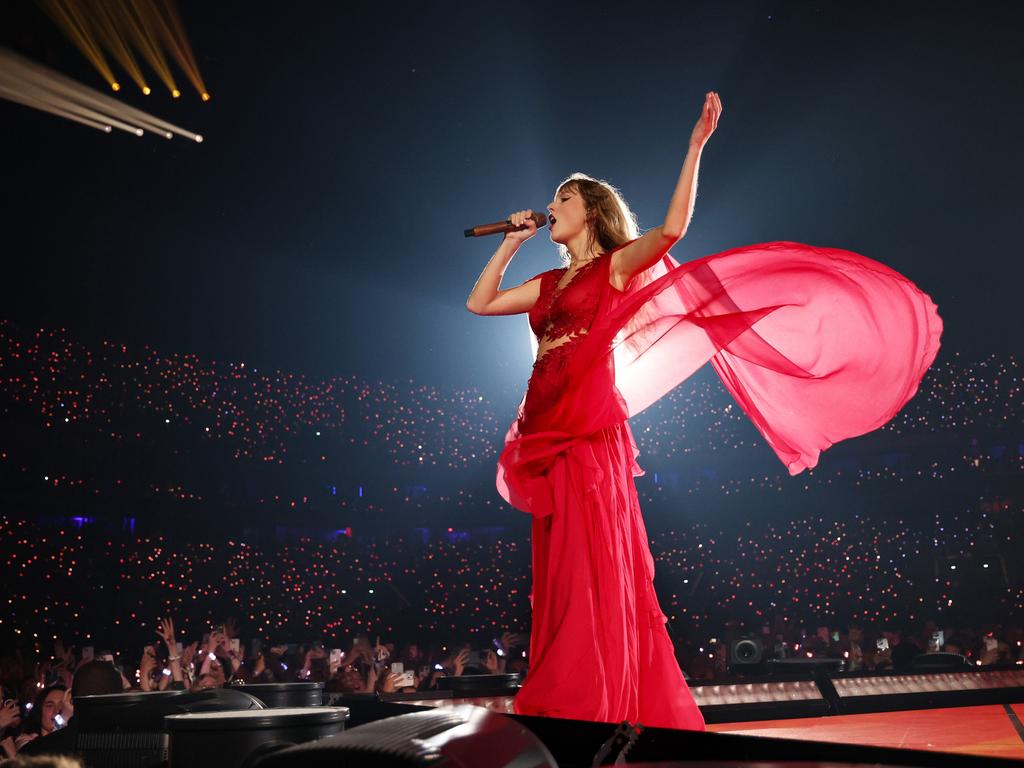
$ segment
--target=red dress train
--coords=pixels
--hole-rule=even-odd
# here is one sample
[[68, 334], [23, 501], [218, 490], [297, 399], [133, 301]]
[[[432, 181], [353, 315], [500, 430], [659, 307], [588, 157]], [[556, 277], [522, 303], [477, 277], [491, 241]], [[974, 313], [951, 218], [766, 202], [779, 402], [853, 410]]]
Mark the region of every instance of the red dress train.
[[516, 713], [610, 722], [628, 720], [656, 727], [703, 729], [705, 724], [678, 666], [653, 585], [654, 567], [633, 478], [642, 474], [628, 420], [710, 361], [723, 383], [793, 475], [816, 464], [820, 451], [837, 441], [881, 427], [911, 398], [938, 349], [942, 323], [931, 300], [899, 273], [853, 252], [779, 241], [734, 249], [681, 265], [668, 254], [620, 291], [609, 283], [610, 251], [586, 264], [561, 288], [557, 284], [565, 269], [542, 273], [540, 296], [529, 317], [535, 335], [568, 340], [539, 357], [498, 463], [497, 489], [510, 504], [532, 515], [533, 578], [530, 668], [514, 704]]

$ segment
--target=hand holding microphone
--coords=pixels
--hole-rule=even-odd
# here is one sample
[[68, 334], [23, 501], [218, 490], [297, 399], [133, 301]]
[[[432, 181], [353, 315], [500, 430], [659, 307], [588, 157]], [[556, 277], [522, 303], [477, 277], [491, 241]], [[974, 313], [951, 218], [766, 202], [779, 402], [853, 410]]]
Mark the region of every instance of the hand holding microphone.
[[505, 239], [520, 242], [527, 240], [535, 234], [538, 228], [547, 225], [547, 216], [541, 212], [534, 213], [531, 209], [514, 212], [505, 221], [476, 226], [464, 231], [465, 237], [476, 237], [493, 234], [505, 233]]
[[510, 227], [505, 233], [504, 240], [509, 240], [520, 244], [535, 235], [542, 221], [546, 223], [546, 217], [539, 213], [535, 215], [531, 209], [511, 213], [508, 219]]

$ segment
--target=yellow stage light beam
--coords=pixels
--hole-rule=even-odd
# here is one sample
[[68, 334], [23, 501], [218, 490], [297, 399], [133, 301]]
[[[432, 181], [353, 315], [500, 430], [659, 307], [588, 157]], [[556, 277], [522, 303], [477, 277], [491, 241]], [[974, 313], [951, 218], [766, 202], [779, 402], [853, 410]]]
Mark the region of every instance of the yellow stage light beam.
[[48, 15], [53, 19], [80, 51], [106, 80], [114, 91], [119, 90], [120, 86], [105, 59], [100, 48], [92, 38], [91, 32], [74, 3], [67, 0], [37, 0], [39, 4]]
[[199, 76], [199, 67], [191, 48], [178, 10], [173, 0], [151, 0], [154, 10], [166, 23], [169, 33], [188, 62], [188, 67]]
[[202, 78], [194, 55], [188, 42], [182, 21], [173, 0], [150, 0], [149, 8], [152, 18], [152, 26], [158, 30], [166, 46], [204, 101], [209, 101], [210, 97]]
[[37, 100], [91, 119], [90, 114], [100, 114], [102, 119], [139, 135], [143, 128], [168, 138], [174, 133], [197, 142], [203, 141], [201, 136], [147, 113], [124, 104], [110, 97], [43, 66], [30, 61], [6, 49], [0, 48], [0, 84], [11, 90]]
[[0, 85], [0, 97], [38, 110], [59, 116], [96, 129], [109, 134], [113, 130], [109, 124], [103, 124], [39, 100], [30, 97], [23, 94], [9, 91], [4, 87]]
[[151, 91], [133, 54], [130, 47], [117, 27], [115, 19], [107, 4], [102, 2], [91, 2], [90, 7], [92, 12], [90, 18], [99, 38], [107, 50], [128, 73], [144, 95], [148, 95]]
[[144, 35], [149, 48], [153, 51], [158, 60], [161, 67], [171, 85], [170, 91], [173, 98], [179, 98], [181, 94], [160, 43], [160, 33], [154, 26], [152, 19], [153, 13], [151, 6], [151, 0], [119, 0], [130, 7], [138, 28]]
[[118, 28], [131, 40], [135, 47], [143, 56], [173, 97], [177, 98], [180, 94], [171, 72], [164, 56], [152, 33], [148, 30], [144, 21], [137, 11], [134, 3], [129, 0], [121, 0], [107, 5], [116, 19]]

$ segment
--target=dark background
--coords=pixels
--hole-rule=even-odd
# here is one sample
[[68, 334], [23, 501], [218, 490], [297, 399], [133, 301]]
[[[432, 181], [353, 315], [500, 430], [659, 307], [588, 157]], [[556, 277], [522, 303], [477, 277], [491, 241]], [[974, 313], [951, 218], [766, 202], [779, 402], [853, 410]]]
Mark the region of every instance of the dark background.
[[[1018, 350], [1019, 235], [1024, 107], [1024, 51], [1012, 5], [856, 4], [778, 2], [466, 4], [309, 3], [263, 4], [180, 1], [179, 8], [212, 99], [205, 105], [176, 69], [182, 99], [172, 100], [151, 72], [152, 97], [142, 97], [123, 74], [123, 99], [206, 137], [203, 144], [98, 131], [1, 101], [5, 275], [0, 292], [3, 316], [24, 326], [62, 326], [84, 343], [106, 340], [321, 376], [354, 372], [372, 378], [480, 388], [513, 406], [530, 372], [526, 318], [477, 318], [464, 309], [465, 298], [498, 240], [464, 240], [464, 227], [501, 218], [513, 209], [546, 205], [558, 181], [577, 169], [609, 180], [622, 190], [646, 229], [660, 223], [706, 90], [720, 92], [725, 114], [703, 157], [695, 219], [673, 254], [682, 261], [744, 244], [783, 239], [857, 250], [906, 274], [935, 299], [945, 322], [944, 348], [972, 355]], [[0, 5], [0, 43], [99, 89], [106, 85], [43, 12], [26, 0]], [[558, 263], [545, 229], [517, 254], [505, 278], [509, 286]]]

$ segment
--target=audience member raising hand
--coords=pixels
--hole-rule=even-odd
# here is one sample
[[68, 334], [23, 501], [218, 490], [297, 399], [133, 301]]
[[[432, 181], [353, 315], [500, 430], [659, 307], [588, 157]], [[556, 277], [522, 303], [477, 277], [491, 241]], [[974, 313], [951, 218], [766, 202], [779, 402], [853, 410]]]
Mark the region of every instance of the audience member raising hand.
[[147, 645], [144, 649], [142, 656], [139, 663], [139, 683], [141, 690], [147, 692], [160, 689], [160, 681], [154, 678], [154, 672], [157, 666], [155, 651], [152, 645]]
[[[179, 650], [175, 635], [173, 619], [169, 618], [158, 619], [158, 625], [156, 633], [163, 641], [167, 650], [168, 664], [171, 674], [171, 687], [177, 689], [183, 689], [185, 685], [183, 667], [184, 663], [185, 649]], [[189, 656], [189, 663], [194, 652], [194, 643]]]

